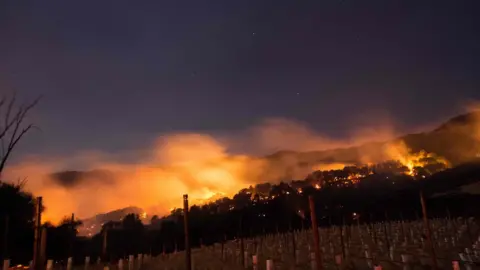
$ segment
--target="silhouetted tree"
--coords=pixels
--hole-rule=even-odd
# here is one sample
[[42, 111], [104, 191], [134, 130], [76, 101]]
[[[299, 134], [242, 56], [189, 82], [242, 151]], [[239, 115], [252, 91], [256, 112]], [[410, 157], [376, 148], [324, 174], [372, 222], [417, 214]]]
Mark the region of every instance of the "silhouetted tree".
[[23, 104], [17, 106], [17, 100], [15, 94], [10, 97], [4, 96], [0, 98], [0, 141], [1, 145], [0, 166], [0, 177], [3, 170], [14, 149], [18, 143], [28, 131], [29, 131], [36, 126], [24, 122], [30, 110], [36, 106], [39, 101], [39, 97], [32, 102]]
[[[0, 233], [2, 257], [10, 257], [15, 262], [24, 262], [30, 260], [32, 249], [33, 235], [34, 199], [31, 194], [23, 191], [21, 185], [10, 184], [6, 183], [0, 183]], [[7, 239], [5, 239], [5, 231], [8, 227]]]

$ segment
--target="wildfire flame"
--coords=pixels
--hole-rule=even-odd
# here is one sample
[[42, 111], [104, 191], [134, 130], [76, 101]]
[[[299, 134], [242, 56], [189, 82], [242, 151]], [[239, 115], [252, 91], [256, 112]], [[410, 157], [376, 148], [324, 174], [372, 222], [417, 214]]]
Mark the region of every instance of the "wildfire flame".
[[402, 140], [401, 142], [393, 144], [388, 144], [386, 148], [386, 152], [389, 157], [393, 160], [397, 161], [407, 168], [406, 174], [412, 176], [416, 175], [415, 168], [420, 167], [424, 167], [433, 161], [436, 163], [443, 164], [447, 168], [451, 166], [448, 161], [442, 157], [437, 156], [433, 153], [427, 153], [426, 151], [422, 150], [416, 153], [412, 153], [411, 148], [410, 150]]

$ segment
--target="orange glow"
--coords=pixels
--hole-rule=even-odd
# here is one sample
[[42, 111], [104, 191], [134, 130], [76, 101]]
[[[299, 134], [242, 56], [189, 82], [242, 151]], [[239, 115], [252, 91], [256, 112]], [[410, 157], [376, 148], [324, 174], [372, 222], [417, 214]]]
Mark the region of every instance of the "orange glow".
[[339, 170], [343, 169], [347, 166], [351, 166], [354, 164], [336, 163], [321, 163], [323, 164], [318, 164], [313, 167], [312, 170], [313, 171], [324, 171], [335, 170]]
[[[169, 214], [172, 209], [183, 207], [182, 194], [188, 194], [191, 204], [208, 202], [222, 196], [232, 196], [240, 190], [251, 185], [267, 182], [275, 183], [287, 179], [303, 179], [315, 169], [327, 170], [344, 168], [345, 164], [341, 160], [353, 160], [350, 156], [344, 157], [340, 155], [333, 158], [341, 161], [328, 164], [315, 164], [293, 155], [287, 155], [276, 158], [258, 158], [281, 150], [302, 151], [313, 151], [353, 146], [369, 141], [383, 141], [397, 136], [390, 125], [385, 125], [358, 130], [349, 138], [342, 140], [327, 137], [317, 133], [303, 123], [284, 119], [269, 119], [245, 131], [241, 131], [229, 136], [215, 137], [207, 134], [191, 133], [170, 134], [159, 136], [151, 146], [146, 149], [139, 149], [133, 154], [135, 162], [114, 162], [119, 157], [96, 151], [73, 153], [67, 157], [61, 156], [56, 157], [40, 156], [25, 158], [18, 162], [9, 164], [3, 174], [4, 179], [11, 181], [28, 177], [26, 188], [37, 196], [43, 196], [46, 209], [42, 220], [56, 222], [73, 212], [81, 219], [129, 206], [134, 206], [144, 209], [149, 216]], [[82, 170], [105, 170], [112, 173], [111, 179], [106, 180], [96, 176], [85, 177], [75, 185], [61, 185], [51, 177], [50, 173], [73, 169]], [[386, 160], [384, 153], [376, 148], [363, 147], [358, 157], [362, 163]], [[398, 151], [393, 155], [402, 157], [406, 154]], [[313, 186], [320, 190], [320, 183]], [[307, 165], [298, 166], [299, 162]]]
[[83, 157], [92, 163], [91, 167], [112, 172], [114, 177], [113, 182], [105, 181], [100, 178], [82, 179], [82, 183], [73, 187], [60, 186], [49, 176], [50, 172], [60, 171], [61, 161], [54, 160], [48, 161], [28, 161], [9, 167], [9, 174], [18, 175], [30, 175], [27, 189], [35, 192], [35, 194], [43, 196], [46, 209], [43, 216], [44, 221], [58, 222], [69, 213], [74, 213], [80, 218], [88, 218], [96, 214], [130, 206], [136, 206], [143, 209], [148, 213], [162, 215], [170, 213], [169, 208], [182, 208], [182, 194], [188, 194], [191, 204], [208, 202], [212, 197], [225, 196], [231, 196], [243, 188], [251, 184], [250, 179], [259, 179], [265, 161], [240, 155], [228, 155], [220, 144], [207, 135], [185, 134], [160, 138], [152, 158], [140, 164], [132, 164], [108, 163], [98, 159], [94, 156]]
[[428, 153], [424, 151], [421, 151], [417, 153], [411, 153], [411, 151], [406, 145], [403, 141], [395, 144], [388, 144], [386, 148], [386, 152], [389, 157], [393, 160], [399, 161], [403, 165], [408, 169], [407, 174], [413, 176], [415, 175], [414, 167], [423, 167], [427, 164], [426, 160], [430, 159], [434, 159], [438, 163], [444, 164], [446, 167], [450, 167], [449, 163], [446, 159], [437, 156], [431, 153]]

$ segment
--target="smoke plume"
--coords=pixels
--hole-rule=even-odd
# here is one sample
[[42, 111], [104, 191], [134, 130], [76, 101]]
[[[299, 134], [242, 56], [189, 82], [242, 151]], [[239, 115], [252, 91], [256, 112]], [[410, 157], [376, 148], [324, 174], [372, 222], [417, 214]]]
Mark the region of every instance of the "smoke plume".
[[[138, 157], [141, 162], [135, 163], [110, 162], [106, 153], [91, 152], [65, 157], [31, 157], [7, 168], [4, 177], [11, 180], [28, 177], [27, 189], [37, 196], [43, 196], [46, 207], [45, 219], [55, 222], [72, 213], [81, 218], [87, 218], [99, 213], [130, 206], [141, 207], [150, 213], [167, 214], [171, 208], [182, 206], [182, 194], [188, 193], [193, 202], [207, 199], [217, 194], [231, 196], [243, 188], [262, 182], [277, 182], [282, 180], [303, 179], [313, 170], [324, 169], [337, 169], [355, 162], [373, 162], [387, 158], [389, 154], [379, 149], [378, 144], [368, 144], [356, 151], [329, 151], [341, 147], [346, 148], [370, 141], [383, 141], [391, 139], [397, 135], [391, 125], [365, 129], [357, 129], [349, 139], [341, 140], [319, 134], [303, 123], [284, 119], [269, 119], [253, 127], [230, 136], [214, 136], [210, 134], [187, 133], [160, 135], [148, 151], [148, 156]], [[83, 164], [87, 170], [76, 172], [56, 173], [68, 169], [79, 169], [71, 165], [77, 162]], [[309, 151], [299, 155], [294, 151]], [[272, 154], [281, 150], [285, 152]], [[321, 150], [327, 151], [314, 153]]]

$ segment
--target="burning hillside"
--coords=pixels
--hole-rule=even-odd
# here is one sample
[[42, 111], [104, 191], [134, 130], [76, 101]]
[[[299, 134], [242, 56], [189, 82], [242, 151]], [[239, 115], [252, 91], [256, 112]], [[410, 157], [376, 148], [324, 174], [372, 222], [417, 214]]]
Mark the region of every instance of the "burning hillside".
[[411, 176], [416, 176], [420, 174], [432, 174], [439, 171], [450, 167], [450, 163], [444, 158], [439, 156], [434, 153], [427, 153], [426, 151], [422, 150], [416, 153], [412, 152], [403, 141], [396, 143], [391, 143], [386, 145], [385, 150], [387, 154], [393, 161], [397, 161], [401, 164], [407, 169], [405, 173]]
[[[373, 140], [380, 139], [379, 143], [356, 139], [350, 139], [343, 142], [326, 138], [295, 122], [274, 121], [253, 129], [249, 142], [260, 149], [298, 149], [298, 151], [282, 151], [263, 157], [256, 157], [242, 153], [231, 153], [230, 149], [234, 144], [224, 138], [218, 138], [204, 134], [172, 134], [160, 137], [150, 150], [150, 155], [144, 156], [135, 163], [112, 162], [100, 154], [72, 156], [67, 165], [64, 158], [52, 159], [47, 158], [28, 160], [9, 167], [5, 174], [7, 179], [29, 176], [28, 189], [44, 197], [46, 207], [45, 220], [57, 221], [72, 212], [82, 218], [132, 205], [138, 206], [150, 213], [167, 214], [173, 207], [180, 207], [182, 194], [188, 193], [194, 203], [204, 203], [222, 196], [231, 196], [243, 188], [265, 182], [276, 183], [311, 177], [313, 171], [320, 171], [326, 179], [338, 177], [352, 183], [373, 171], [378, 172], [388, 165], [402, 173], [418, 178], [473, 158], [480, 153], [480, 141], [477, 117], [462, 117], [464, 121], [452, 120], [434, 131], [409, 135], [389, 140], [384, 136], [369, 136]], [[94, 171], [63, 172], [51, 174], [77, 162]], [[365, 168], [360, 164], [371, 164], [370, 170], [359, 169], [345, 175], [344, 167]]]

